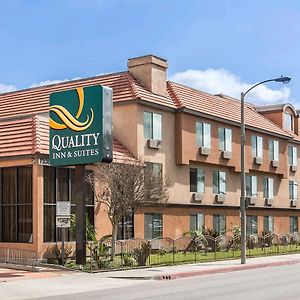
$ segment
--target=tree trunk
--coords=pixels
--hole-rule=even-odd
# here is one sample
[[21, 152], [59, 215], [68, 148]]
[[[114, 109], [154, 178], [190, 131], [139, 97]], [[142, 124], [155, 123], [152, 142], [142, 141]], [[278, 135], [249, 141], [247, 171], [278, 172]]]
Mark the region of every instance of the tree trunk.
[[111, 253], [111, 261], [113, 261], [115, 254], [115, 252], [117, 236], [118, 222], [116, 222], [116, 223], [112, 225], [112, 236]]

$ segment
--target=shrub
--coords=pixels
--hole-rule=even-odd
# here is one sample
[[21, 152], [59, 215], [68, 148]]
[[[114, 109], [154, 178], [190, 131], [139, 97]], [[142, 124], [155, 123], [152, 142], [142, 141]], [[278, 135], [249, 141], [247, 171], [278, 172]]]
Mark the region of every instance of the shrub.
[[151, 249], [151, 245], [150, 242], [143, 242], [140, 247], [134, 249], [132, 253], [132, 254], [138, 265], [139, 266], [145, 266], [146, 264], [146, 262], [150, 254]]
[[[59, 246], [55, 245], [52, 250], [52, 253], [57, 261], [59, 265], [61, 265], [63, 264], [62, 251], [62, 247], [57, 247]], [[64, 250], [64, 264], [65, 264], [70, 255], [72, 251], [73, 250], [69, 247], [65, 247]]]

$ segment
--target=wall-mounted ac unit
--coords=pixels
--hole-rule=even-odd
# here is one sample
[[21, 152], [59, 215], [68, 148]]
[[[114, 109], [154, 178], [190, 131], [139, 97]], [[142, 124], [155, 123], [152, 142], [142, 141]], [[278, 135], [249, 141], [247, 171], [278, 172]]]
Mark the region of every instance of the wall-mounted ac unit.
[[231, 159], [232, 155], [232, 153], [228, 151], [223, 151], [222, 153], [222, 157], [225, 159]]
[[261, 157], [255, 157], [255, 164], [260, 165], [263, 163], [263, 158]]
[[161, 148], [161, 141], [159, 140], [152, 139], [148, 139], [147, 143], [148, 147], [148, 148], [159, 149]]
[[257, 198], [252, 196], [253, 197], [246, 197], [245, 200], [248, 205], [255, 205], [257, 202]]
[[192, 200], [194, 202], [201, 203], [203, 201], [204, 195], [203, 193], [193, 193]]
[[297, 199], [292, 199], [290, 203], [291, 208], [292, 207], [296, 207], [297, 205]]
[[271, 162], [273, 167], [277, 168], [279, 165], [279, 161], [277, 160], [272, 160], [272, 162]]
[[291, 165], [290, 167], [291, 171], [296, 172], [297, 170], [297, 165]]
[[210, 155], [210, 148], [204, 147], [200, 147], [199, 149], [199, 153], [202, 155], [208, 155], [206, 156]]
[[273, 198], [267, 198], [265, 199], [265, 203], [268, 207], [269, 206], [273, 205]]
[[217, 203], [224, 203], [226, 198], [224, 194], [217, 194], [215, 197], [216, 204]]

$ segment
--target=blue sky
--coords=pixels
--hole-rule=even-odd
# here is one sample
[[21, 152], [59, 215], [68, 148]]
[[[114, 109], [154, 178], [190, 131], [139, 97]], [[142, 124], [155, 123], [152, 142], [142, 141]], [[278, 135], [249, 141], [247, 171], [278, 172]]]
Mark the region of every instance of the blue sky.
[[99, 74], [125, 70], [128, 58], [152, 53], [167, 59], [169, 65], [168, 74], [169, 78], [212, 93], [223, 93], [238, 97], [240, 92], [258, 81], [284, 75], [292, 76], [292, 81], [289, 85], [273, 84], [256, 89], [247, 100], [260, 104], [290, 102], [300, 109], [300, 67], [299, 63], [300, 45], [300, 1], [257, 0], [245, 1], [224, 0], [220, 1], [137, 0], [10, 0], [1, 2], [0, 23], [1, 53], [0, 58], [0, 92], [24, 88], [46, 82], [92, 76]]

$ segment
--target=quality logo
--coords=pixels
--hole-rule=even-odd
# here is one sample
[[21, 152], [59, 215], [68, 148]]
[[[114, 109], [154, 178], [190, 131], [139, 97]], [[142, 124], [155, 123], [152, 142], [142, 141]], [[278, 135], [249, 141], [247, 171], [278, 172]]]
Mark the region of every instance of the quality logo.
[[49, 125], [52, 129], [59, 130], [63, 130], [67, 128], [77, 132], [83, 131], [87, 129], [92, 125], [94, 117], [94, 113], [92, 108], [90, 108], [91, 116], [86, 115], [86, 119], [84, 122], [80, 122], [79, 119], [81, 116], [84, 105], [84, 92], [82, 87], [76, 89], [79, 101], [79, 105], [78, 110], [75, 116], [75, 117], [64, 107], [60, 105], [54, 105], [50, 106], [50, 110], [58, 116], [62, 123], [61, 123], [54, 121], [50, 116]]

